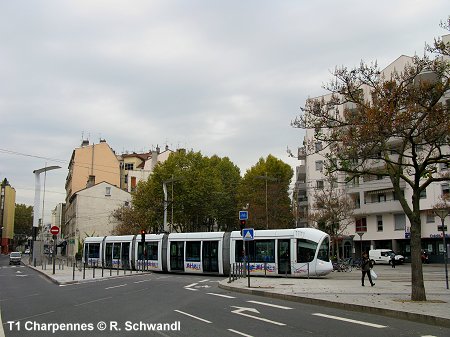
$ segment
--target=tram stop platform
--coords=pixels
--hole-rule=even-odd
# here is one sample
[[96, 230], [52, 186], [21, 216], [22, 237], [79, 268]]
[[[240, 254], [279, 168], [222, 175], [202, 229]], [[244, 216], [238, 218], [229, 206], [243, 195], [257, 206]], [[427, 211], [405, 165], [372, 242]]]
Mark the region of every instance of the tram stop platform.
[[405, 264], [394, 267], [383, 265], [376, 265], [374, 269], [379, 277], [372, 288], [366, 276], [365, 287], [361, 287], [361, 271], [355, 269], [350, 272], [339, 272], [335, 271], [323, 278], [319, 278], [251, 277], [249, 289], [247, 278], [241, 278], [229, 283], [229, 279], [219, 282], [219, 288], [233, 291], [317, 305], [370, 313], [435, 325], [450, 327], [450, 290], [446, 288], [446, 283], [444, 265], [440, 264], [423, 265], [424, 280], [427, 299], [427, 302], [411, 302], [411, 264]]
[[[365, 287], [361, 286], [361, 272], [355, 269], [350, 272], [333, 272], [322, 278], [300, 278], [251, 276], [249, 289], [247, 278], [240, 278], [230, 283], [228, 277], [218, 282], [220, 288], [232, 291], [317, 305], [370, 313], [446, 327], [450, 327], [450, 290], [446, 288], [444, 265], [440, 264], [423, 265], [424, 280], [427, 298], [426, 302], [410, 302], [411, 292], [411, 264], [397, 265], [395, 269], [385, 265], [377, 265], [373, 268], [379, 276], [372, 288], [366, 278]], [[143, 272], [104, 269], [102, 276], [102, 270], [98, 268], [94, 270], [90, 269], [80, 270], [71, 266], [56, 265], [54, 275], [52, 265], [34, 267], [23, 261], [29, 267], [38, 271], [55, 283], [61, 285], [76, 283], [96, 281], [113, 277], [122, 277]]]

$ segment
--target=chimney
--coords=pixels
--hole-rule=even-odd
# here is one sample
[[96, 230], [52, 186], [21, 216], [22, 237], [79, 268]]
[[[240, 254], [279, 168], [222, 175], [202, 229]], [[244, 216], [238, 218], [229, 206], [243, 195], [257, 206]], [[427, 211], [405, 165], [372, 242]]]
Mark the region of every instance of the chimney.
[[84, 147], [89, 145], [89, 140], [82, 140], [81, 147]]
[[86, 188], [89, 188], [95, 185], [95, 176], [93, 175], [89, 175], [88, 180], [86, 186]]

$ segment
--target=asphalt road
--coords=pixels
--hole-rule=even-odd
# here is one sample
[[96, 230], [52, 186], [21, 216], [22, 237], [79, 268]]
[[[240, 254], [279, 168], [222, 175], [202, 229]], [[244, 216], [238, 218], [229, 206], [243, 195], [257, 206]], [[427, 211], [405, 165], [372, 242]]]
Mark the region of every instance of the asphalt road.
[[170, 336], [359, 336], [450, 336], [450, 329], [448, 329], [372, 315], [230, 292], [218, 288], [217, 283], [222, 277], [164, 274], [144, 274], [108, 279], [98, 279], [92, 282], [62, 286], [56, 285], [37, 272], [24, 266], [8, 266], [8, 257], [0, 256], [0, 305], [4, 331], [6, 336], [145, 336], [153, 335]]

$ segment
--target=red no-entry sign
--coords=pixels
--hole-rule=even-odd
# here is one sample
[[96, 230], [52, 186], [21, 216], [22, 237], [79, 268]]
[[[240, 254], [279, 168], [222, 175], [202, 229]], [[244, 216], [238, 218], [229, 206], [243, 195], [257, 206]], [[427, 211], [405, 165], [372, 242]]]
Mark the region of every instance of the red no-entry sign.
[[50, 233], [54, 235], [57, 235], [59, 232], [59, 227], [57, 226], [52, 226], [50, 230]]

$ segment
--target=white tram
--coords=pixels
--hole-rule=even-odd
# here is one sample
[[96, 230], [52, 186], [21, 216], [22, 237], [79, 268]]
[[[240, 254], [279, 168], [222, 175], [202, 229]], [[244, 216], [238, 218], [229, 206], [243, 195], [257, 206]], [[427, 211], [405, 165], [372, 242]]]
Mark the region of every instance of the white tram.
[[112, 236], [100, 237], [89, 237], [85, 239], [84, 246], [83, 262], [90, 266], [94, 265], [106, 268], [117, 268], [171, 272], [228, 275], [231, 264], [248, 261], [251, 275], [279, 276], [283, 275], [295, 277], [306, 276], [322, 276], [331, 272], [333, 268], [329, 258], [330, 248], [330, 239], [327, 234], [319, 230], [311, 228], [299, 228], [295, 229], [263, 230], [254, 230], [254, 240], [248, 241], [243, 241], [240, 231], [228, 232], [203, 232], [189, 233], [145, 234], [145, 247], [141, 241], [141, 235]]

